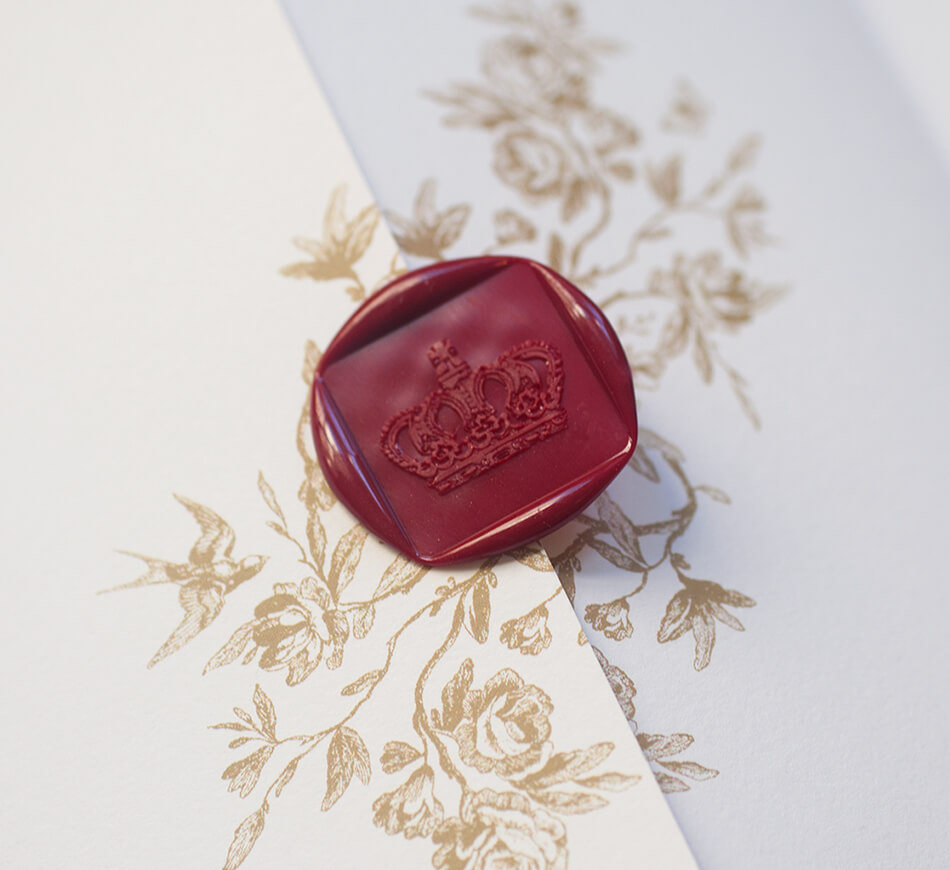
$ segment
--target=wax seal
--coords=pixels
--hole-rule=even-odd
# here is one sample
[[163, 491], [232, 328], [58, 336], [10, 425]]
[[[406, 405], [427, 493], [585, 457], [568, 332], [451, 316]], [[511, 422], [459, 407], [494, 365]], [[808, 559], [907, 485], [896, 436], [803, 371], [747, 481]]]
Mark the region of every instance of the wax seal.
[[401, 276], [371, 296], [338, 332], [317, 366], [312, 395], [312, 421], [317, 454], [327, 480], [342, 502], [376, 535], [423, 564], [438, 565], [495, 554], [538, 539], [581, 512], [621, 470], [636, 448], [637, 424], [632, 378], [621, 344], [605, 316], [582, 292], [548, 267], [515, 257], [483, 257], [440, 263]]

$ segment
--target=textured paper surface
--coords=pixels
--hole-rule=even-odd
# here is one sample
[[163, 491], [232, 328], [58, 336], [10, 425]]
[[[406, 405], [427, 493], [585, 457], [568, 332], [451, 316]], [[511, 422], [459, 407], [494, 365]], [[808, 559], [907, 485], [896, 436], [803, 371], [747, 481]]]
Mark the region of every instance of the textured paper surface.
[[305, 402], [318, 352], [361, 297], [401, 268], [397, 250], [276, 4], [175, 3], [146, 11], [120, 4], [36, 6], [6, 13], [2, 29], [4, 169], [0, 238], [3, 249], [3, 529], [7, 568], [2, 616], [4, 784], [2, 817], [5, 866], [142, 867], [486, 867], [502, 861], [524, 867], [693, 867], [694, 863], [546, 559], [539, 550], [446, 571], [422, 571], [366, 535], [333, 499], [313, 460]]
[[[946, 410], [950, 195], [908, 103], [850, 9], [818, 4], [693, 3], [481, 4], [472, 14], [466, 5], [422, 2], [319, 13], [291, 0], [288, 6], [341, 122], [401, 243], [418, 260], [503, 250], [544, 259], [578, 281], [615, 318], [634, 366], [644, 435], [636, 460], [587, 517], [546, 542], [590, 638], [628, 689], [624, 706], [702, 866], [945, 866], [948, 757], [942, 736], [947, 716], [943, 527], [947, 513]], [[363, 88], [350, 70], [386, 70], [377, 88]], [[336, 38], [359, 27], [363, 36], [357, 47]]]

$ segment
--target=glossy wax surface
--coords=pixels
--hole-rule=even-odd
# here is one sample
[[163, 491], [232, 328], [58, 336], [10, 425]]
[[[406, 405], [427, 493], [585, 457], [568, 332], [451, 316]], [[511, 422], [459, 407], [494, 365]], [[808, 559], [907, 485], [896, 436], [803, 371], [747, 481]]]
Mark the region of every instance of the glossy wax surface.
[[506, 257], [485, 257], [437, 264], [400, 277], [367, 300], [338, 333], [318, 364], [313, 391], [313, 427], [318, 456], [329, 484], [348, 507], [371, 531], [421, 563], [440, 564], [495, 554], [537, 539], [583, 510], [624, 466], [636, 446], [637, 426], [632, 380], [623, 350], [609, 323], [589, 299], [549, 268], [528, 260]]

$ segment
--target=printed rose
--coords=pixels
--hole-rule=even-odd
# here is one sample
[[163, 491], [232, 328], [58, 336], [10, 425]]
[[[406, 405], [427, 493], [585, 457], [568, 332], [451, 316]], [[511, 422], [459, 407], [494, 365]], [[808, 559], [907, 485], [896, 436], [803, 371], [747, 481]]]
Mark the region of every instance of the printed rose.
[[482, 773], [492, 771], [504, 777], [523, 771], [540, 760], [551, 730], [549, 715], [553, 709], [552, 700], [536, 685], [526, 685], [518, 673], [504, 668], [488, 680], [483, 689], [469, 691], [463, 703], [462, 718], [454, 732], [463, 762], [474, 766]]
[[502, 182], [520, 193], [533, 198], [547, 198], [559, 196], [566, 187], [568, 164], [567, 157], [557, 141], [526, 128], [508, 132], [495, 146], [494, 168]]
[[676, 256], [671, 272], [655, 272], [651, 279], [651, 294], [676, 300], [693, 325], [700, 328], [731, 333], [747, 323], [759, 312], [778, 300], [783, 292], [781, 288], [765, 286], [750, 280], [742, 271], [726, 267], [719, 252], [709, 251], [690, 259]]
[[434, 779], [432, 769], [427, 765], [414, 770], [408, 780], [392, 792], [385, 793], [375, 800], [373, 804], [375, 826], [384, 828], [390, 836], [401, 832], [406, 838], [421, 837], [429, 837], [443, 818], [443, 806], [434, 796]]
[[585, 610], [585, 618], [594, 629], [603, 632], [606, 637], [615, 640], [622, 640], [631, 636], [634, 630], [629, 618], [629, 606], [625, 599], [621, 598], [604, 604], [592, 604], [587, 606]]
[[506, 621], [501, 627], [500, 636], [501, 641], [507, 645], [509, 649], [518, 649], [523, 655], [538, 655], [552, 643], [552, 634], [547, 624], [549, 614], [546, 606], [541, 605], [523, 616]]
[[435, 832], [433, 840], [439, 847], [433, 858], [433, 866], [439, 870], [566, 870], [568, 857], [565, 828], [561, 822], [544, 811], [533, 807], [527, 797], [514, 793], [499, 794], [487, 788], [475, 794], [469, 794], [463, 801], [459, 818], [447, 819]]
[[503, 95], [520, 102], [529, 101], [534, 109], [545, 115], [556, 114], [560, 109], [582, 107], [588, 102], [589, 82], [582, 65], [572, 58], [555, 55], [549, 47], [524, 37], [513, 36], [494, 41], [487, 46], [482, 64], [486, 77]]
[[733, 334], [781, 297], [783, 288], [763, 285], [749, 279], [742, 271], [726, 267], [719, 252], [709, 251], [692, 258], [676, 255], [671, 270], [654, 270], [645, 294], [629, 300], [621, 318], [621, 327], [629, 336], [627, 350], [631, 367], [644, 387], [654, 387], [664, 372], [667, 362], [692, 347], [694, 360], [704, 381], [709, 382], [713, 377], [714, 353], [713, 335], [717, 333]]

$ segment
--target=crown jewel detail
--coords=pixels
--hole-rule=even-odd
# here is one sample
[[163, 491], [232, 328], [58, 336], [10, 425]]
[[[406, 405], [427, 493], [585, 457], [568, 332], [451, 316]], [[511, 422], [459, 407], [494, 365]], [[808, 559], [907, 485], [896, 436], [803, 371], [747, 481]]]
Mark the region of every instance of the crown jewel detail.
[[380, 445], [385, 455], [396, 465], [426, 480], [429, 485], [443, 495], [566, 428], [568, 415], [561, 405], [564, 378], [560, 351], [544, 341], [530, 340], [511, 348], [494, 361], [473, 371], [447, 338], [434, 344], [427, 353], [440, 386], [422, 402], [391, 417], [380, 431]]

